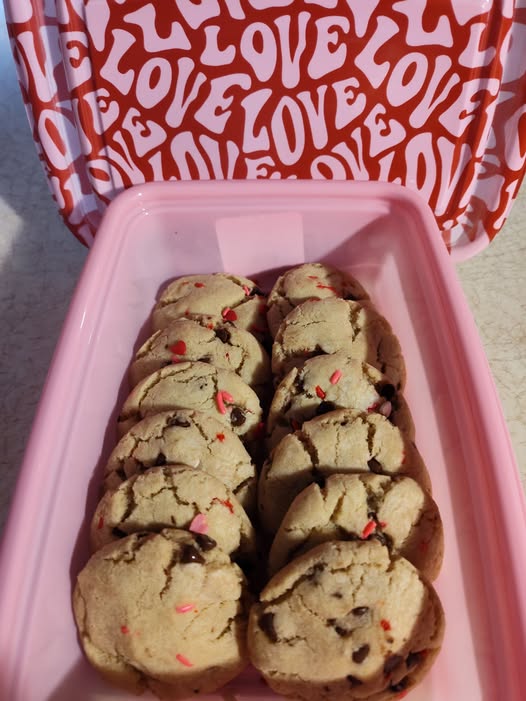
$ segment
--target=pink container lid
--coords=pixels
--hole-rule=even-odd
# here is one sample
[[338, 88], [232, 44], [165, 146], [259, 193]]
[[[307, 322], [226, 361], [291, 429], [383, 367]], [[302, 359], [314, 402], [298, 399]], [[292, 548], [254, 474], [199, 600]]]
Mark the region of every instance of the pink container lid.
[[512, 0], [403, 0], [393, 3], [358, 0], [252, 0], [153, 2], [146, 0], [127, 2], [57, 0], [5, 0], [10, 35], [21, 87], [35, 141], [53, 193], [66, 224], [82, 242], [91, 245], [106, 206], [123, 188], [150, 181], [198, 179], [315, 179], [384, 181], [402, 184], [417, 192], [431, 207], [443, 239], [458, 261], [485, 247], [503, 225], [524, 175], [526, 154], [526, 7]]
[[[130, 698], [105, 684], [85, 661], [77, 637], [70, 602], [76, 576], [88, 558], [88, 526], [97, 502], [104, 464], [116, 441], [115, 422], [128, 391], [127, 372], [133, 354], [150, 332], [147, 321], [162, 285], [177, 275], [225, 270], [256, 278], [265, 290], [283, 269], [307, 261], [324, 260], [358, 276], [399, 337], [407, 368], [405, 395], [415, 421], [416, 443], [429, 469], [434, 496], [443, 518], [445, 537], [445, 563], [435, 584], [446, 613], [446, 636], [437, 662], [420, 687], [410, 693], [410, 701], [524, 701], [526, 690], [526, 512], [524, 496], [502, 412], [476, 328], [432, 214], [419, 197], [406, 188], [381, 183], [268, 181], [150, 183], [124, 192], [109, 206], [77, 287], [37, 413], [0, 552], [0, 698], [12, 701], [88, 701]], [[200, 698], [272, 701], [275, 697], [252, 669], [215, 695]]]

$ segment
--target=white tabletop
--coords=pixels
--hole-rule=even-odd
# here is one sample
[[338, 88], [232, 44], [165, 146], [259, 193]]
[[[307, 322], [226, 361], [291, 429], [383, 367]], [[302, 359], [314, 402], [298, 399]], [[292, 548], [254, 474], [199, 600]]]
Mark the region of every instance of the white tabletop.
[[[24, 110], [9, 48], [0, 4], [0, 309], [2, 333], [0, 337], [0, 399], [2, 416], [0, 471], [0, 533], [3, 527], [35, 411], [51, 359], [73, 290], [88, 251], [75, 240], [59, 218], [38, 159]], [[526, 336], [526, 189], [525, 185], [503, 230], [489, 247], [475, 258], [459, 266], [458, 271], [481, 335], [502, 402], [524, 485], [526, 487]]]

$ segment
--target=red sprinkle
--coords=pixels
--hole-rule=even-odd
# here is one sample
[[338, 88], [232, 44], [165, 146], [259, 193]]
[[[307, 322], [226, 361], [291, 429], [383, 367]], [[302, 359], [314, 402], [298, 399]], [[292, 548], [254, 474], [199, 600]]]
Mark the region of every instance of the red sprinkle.
[[231, 394], [225, 391], [218, 391], [215, 398], [216, 402], [219, 412], [223, 415], [227, 413], [227, 409], [224, 402], [234, 403], [234, 399]]
[[326, 394], [322, 388], [318, 385], [317, 385], [315, 389], [317, 396], [322, 399], [325, 399], [326, 395]]
[[195, 607], [195, 603], [188, 603], [186, 604], [180, 605], [175, 608], [176, 612], [179, 613], [184, 613], [192, 611]]
[[97, 527], [99, 530], [103, 528], [104, 524], [104, 520], [102, 516], [99, 519]]
[[212, 329], [214, 328], [213, 323], [208, 323], [207, 326], [208, 329]]
[[227, 320], [232, 322], [237, 320], [237, 315], [235, 311], [228, 307], [226, 307], [222, 312], [222, 317]]
[[190, 524], [189, 529], [192, 532], [203, 534], [206, 534], [208, 530], [208, 524], [207, 519], [205, 514], [198, 513], [194, 518]]
[[176, 654], [176, 659], [182, 664], [187, 667], [193, 667], [193, 663], [192, 663], [184, 656], [180, 654]]
[[373, 533], [376, 528], [376, 524], [374, 520], [372, 518], [366, 525], [363, 530], [361, 536], [362, 539], [366, 539], [367, 537]]
[[220, 442], [223, 442], [225, 439], [225, 435], [222, 433], [218, 433], [217, 432], [216, 437]]
[[391, 625], [389, 621], [385, 619], [380, 620], [380, 624], [384, 631], [388, 631], [391, 630]]
[[317, 280], [318, 278], [319, 277], [314, 275], [310, 275], [306, 277], [308, 277], [308, 279]]
[[333, 386], [334, 385], [338, 383], [342, 376], [342, 371], [338, 369], [333, 372], [333, 373], [330, 378], [330, 382]]
[[229, 509], [229, 510], [233, 515], [234, 511], [233, 505], [230, 499], [224, 500], [222, 500], [216, 497], [212, 498], [212, 502], [216, 501], [223, 505], [224, 506]]
[[187, 350], [186, 344], [184, 341], [180, 340], [173, 345], [169, 348], [170, 351], [176, 355], [182, 355], [186, 354]]
[[205, 287], [205, 284], [201, 282], [195, 282], [194, 285], [197, 288], [201, 288]]
[[377, 403], [370, 405], [367, 409], [368, 412], [373, 412], [377, 411], [377, 410], [380, 405], [380, 404], [378, 401]]
[[126, 625], [122, 625], [120, 629], [122, 634], [129, 634], [129, 629]]
[[409, 691], [410, 690], [404, 690], [395, 698], [400, 699], [402, 699], [406, 697], [408, 695]]
[[250, 290], [247, 285], [243, 285], [242, 288], [246, 296], [249, 296], [250, 294]]
[[331, 291], [335, 294], [338, 294], [338, 291], [332, 286], [328, 285], [324, 285], [320, 283], [319, 283], [315, 286], [319, 289], [327, 289]]

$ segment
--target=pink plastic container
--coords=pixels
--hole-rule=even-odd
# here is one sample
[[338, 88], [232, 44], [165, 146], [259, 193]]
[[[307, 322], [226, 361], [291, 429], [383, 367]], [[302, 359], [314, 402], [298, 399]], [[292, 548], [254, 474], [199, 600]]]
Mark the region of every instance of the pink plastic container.
[[[430, 675], [410, 696], [411, 701], [521, 701], [526, 697], [526, 541], [526, 512], [522, 490], [502, 413], [476, 329], [430, 209], [406, 188], [374, 183], [278, 182], [155, 183], [126, 191], [109, 208], [79, 282], [41, 400], [5, 534], [0, 559], [0, 698], [11, 701], [96, 701], [128, 698], [105, 684], [84, 660], [76, 635], [69, 598], [76, 575], [87, 559], [87, 525], [96, 503], [103, 465], [116, 440], [115, 420], [127, 390], [126, 370], [135, 349], [148, 333], [148, 318], [161, 285], [180, 274], [228, 270], [256, 278], [267, 289], [282, 268], [308, 261], [328, 261], [356, 274], [400, 338], [408, 369], [406, 396], [416, 423], [416, 442], [427, 464], [445, 528], [446, 553], [443, 569], [436, 585], [448, 618], [444, 647]], [[271, 699], [273, 695], [250, 669], [214, 698]]]

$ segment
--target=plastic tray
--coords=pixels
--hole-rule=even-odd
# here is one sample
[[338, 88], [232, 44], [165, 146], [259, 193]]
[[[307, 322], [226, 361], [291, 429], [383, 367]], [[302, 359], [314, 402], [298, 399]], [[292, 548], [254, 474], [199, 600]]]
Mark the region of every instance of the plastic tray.
[[526, 6], [523, 0], [429, 0], [386, 2], [359, 0], [261, 0], [216, 2], [131, 0], [116, 2], [105, 0], [4, 0], [17, 71], [36, 145], [62, 216], [76, 236], [90, 246], [107, 204], [125, 187], [155, 180], [282, 178], [368, 180], [399, 183], [416, 191], [431, 205], [441, 234], [458, 261], [480, 251], [501, 229], [519, 188], [525, 170]]
[[[115, 442], [115, 420], [127, 390], [126, 370], [133, 352], [148, 333], [148, 319], [160, 286], [175, 275], [226, 270], [254, 277], [266, 288], [282, 268], [310, 260], [326, 260], [355, 273], [369, 289], [373, 300], [390, 321], [400, 339], [408, 367], [407, 398], [415, 419], [417, 444], [426, 460], [445, 526], [446, 558], [436, 586], [446, 610], [447, 632], [439, 660], [421, 687], [410, 693], [413, 701], [523, 701], [526, 693], [526, 589], [526, 513], [522, 490], [499, 403], [475, 327], [431, 212], [416, 195], [401, 187], [371, 183], [279, 182], [152, 184], [125, 192], [110, 206], [75, 293], [37, 414], [5, 534], [0, 562], [0, 698], [12, 701], [96, 701], [127, 698], [104, 683], [85, 661], [78, 643], [70, 605], [71, 589], [77, 573], [87, 560], [87, 526], [96, 502], [103, 464]], [[250, 670], [214, 698], [270, 699], [273, 695]]]

